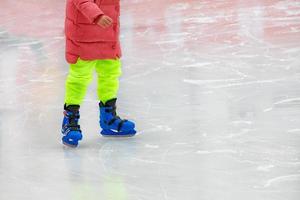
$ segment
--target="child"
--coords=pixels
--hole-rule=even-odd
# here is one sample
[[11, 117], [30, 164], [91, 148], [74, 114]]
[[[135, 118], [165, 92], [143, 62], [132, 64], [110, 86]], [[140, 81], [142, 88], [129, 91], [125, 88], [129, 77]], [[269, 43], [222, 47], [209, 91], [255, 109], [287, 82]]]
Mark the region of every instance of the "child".
[[100, 113], [100, 125], [102, 129], [101, 134], [105, 136], [131, 136], [135, 135], [135, 124], [130, 121], [121, 119], [116, 113], [116, 98], [119, 86], [118, 78], [121, 74], [121, 65], [120, 61], [121, 53], [119, 38], [119, 28], [120, 0], [67, 0], [65, 27], [66, 41], [66, 59], [70, 66], [70, 70], [66, 82], [66, 93], [64, 109], [64, 117], [62, 127], [62, 142], [68, 146], [77, 147], [78, 141], [82, 139], [82, 135], [80, 127], [78, 123], [79, 119], [79, 109], [85, 95], [88, 86], [92, 78], [92, 74], [95, 67], [98, 77], [98, 93]]

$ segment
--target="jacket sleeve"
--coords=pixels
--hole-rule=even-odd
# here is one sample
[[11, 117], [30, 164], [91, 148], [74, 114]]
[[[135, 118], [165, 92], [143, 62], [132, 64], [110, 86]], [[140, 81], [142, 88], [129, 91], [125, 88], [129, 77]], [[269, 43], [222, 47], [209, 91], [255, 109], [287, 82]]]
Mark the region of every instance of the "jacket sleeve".
[[96, 19], [100, 16], [104, 14], [102, 10], [92, 1], [94, 0], [73, 0], [73, 2], [77, 8], [90, 22], [90, 23], [94, 23]]

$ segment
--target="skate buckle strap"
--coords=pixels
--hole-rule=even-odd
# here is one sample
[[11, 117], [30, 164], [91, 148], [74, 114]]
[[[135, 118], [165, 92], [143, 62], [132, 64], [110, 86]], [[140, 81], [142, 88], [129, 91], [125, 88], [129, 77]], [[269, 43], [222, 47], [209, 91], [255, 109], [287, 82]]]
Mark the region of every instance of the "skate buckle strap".
[[79, 126], [78, 121], [80, 117], [79, 113], [74, 113], [69, 111], [65, 111], [64, 113], [68, 120], [68, 122], [65, 126], [66, 129], [70, 131], [79, 131], [81, 132], [80, 128], [80, 124]]
[[118, 125], [118, 131], [119, 133], [123, 125], [126, 121], [129, 121], [125, 119], [124, 119], [120, 121]]
[[105, 107], [105, 112], [111, 113], [113, 116], [113, 118], [106, 124], [111, 125], [114, 123], [118, 120], [119, 121], [118, 124], [117, 130], [119, 133], [124, 123], [128, 121], [129, 120], [124, 119], [122, 120], [116, 113], [116, 106], [111, 106], [113, 107]]
[[112, 125], [116, 120], [121, 119], [119, 117], [115, 117], [109, 121], [108, 124], [108, 125]]

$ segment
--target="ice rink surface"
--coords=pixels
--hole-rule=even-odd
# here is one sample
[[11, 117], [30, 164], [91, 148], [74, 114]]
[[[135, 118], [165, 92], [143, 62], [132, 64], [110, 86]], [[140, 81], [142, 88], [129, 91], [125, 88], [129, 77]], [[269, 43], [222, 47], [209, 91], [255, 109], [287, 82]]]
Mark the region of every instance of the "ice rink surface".
[[204, 0], [123, 0], [121, 20], [122, 27], [123, 70], [118, 106], [120, 115], [136, 121], [139, 134], [135, 138], [123, 139], [109, 139], [99, 136], [98, 113], [95, 80], [90, 87], [81, 112], [81, 124], [85, 138], [78, 149], [62, 147], [60, 131], [64, 99], [64, 82], [69, 69], [64, 57], [64, 41], [63, 28], [65, 0], [24, 0], [20, 1], [0, 0], [0, 200], [203, 200], [300, 200], [300, 0]]

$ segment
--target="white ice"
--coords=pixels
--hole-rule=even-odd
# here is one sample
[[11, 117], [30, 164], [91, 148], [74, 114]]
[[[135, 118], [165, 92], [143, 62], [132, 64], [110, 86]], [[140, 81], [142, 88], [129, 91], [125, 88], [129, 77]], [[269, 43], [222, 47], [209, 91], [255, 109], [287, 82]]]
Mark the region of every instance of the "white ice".
[[81, 126], [85, 137], [77, 150], [63, 147], [60, 133], [64, 96], [64, 82], [69, 69], [64, 57], [64, 40], [63, 29], [65, 0], [25, 0], [19, 1], [1, 0], [0, 5], [0, 200], [9, 200], [184, 200], [298, 200], [300, 196], [300, 1], [294, 0], [225, 1], [173, 0], [122, 0], [121, 30], [123, 71], [118, 102], [119, 115], [136, 121], [138, 132], [137, 137], [126, 139], [110, 139], [101, 137], [99, 133], [96, 82], [91, 85], [81, 111]]

